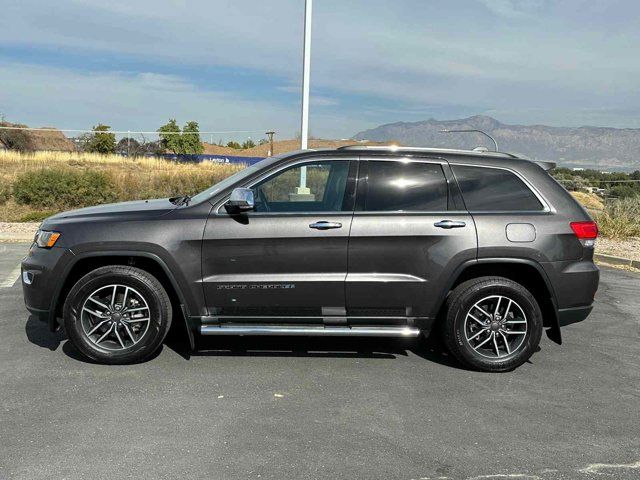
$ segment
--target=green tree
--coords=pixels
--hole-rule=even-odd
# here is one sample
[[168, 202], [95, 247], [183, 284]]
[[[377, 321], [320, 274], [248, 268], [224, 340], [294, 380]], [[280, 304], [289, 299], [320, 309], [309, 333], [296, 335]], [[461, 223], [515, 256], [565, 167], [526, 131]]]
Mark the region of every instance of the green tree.
[[230, 148], [237, 149], [242, 149], [242, 147], [238, 142], [234, 141], [229, 141], [226, 146]]
[[161, 143], [163, 148], [177, 154], [201, 154], [204, 150], [199, 133], [199, 126], [197, 122], [193, 121], [189, 121], [181, 131], [175, 119], [170, 119], [168, 123], [162, 126], [158, 130]]
[[162, 126], [158, 130], [161, 144], [164, 149], [171, 151], [176, 154], [183, 154], [182, 147], [181, 131], [175, 119], [170, 119], [168, 123]]
[[199, 133], [199, 126], [197, 122], [193, 121], [189, 121], [183, 128], [181, 139], [183, 153], [188, 154], [201, 154], [204, 150]]
[[86, 146], [86, 150], [90, 152], [105, 154], [114, 153], [116, 148], [116, 139], [114, 133], [108, 133], [108, 131], [111, 127], [103, 124], [99, 124], [93, 127], [93, 132], [88, 139]]

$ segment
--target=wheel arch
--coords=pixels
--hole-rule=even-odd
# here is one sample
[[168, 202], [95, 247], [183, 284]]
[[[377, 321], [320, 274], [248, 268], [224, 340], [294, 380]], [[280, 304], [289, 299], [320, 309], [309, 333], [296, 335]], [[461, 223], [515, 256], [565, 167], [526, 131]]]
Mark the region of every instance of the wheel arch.
[[458, 285], [467, 280], [483, 276], [501, 276], [514, 281], [522, 285], [532, 293], [538, 302], [542, 313], [545, 327], [549, 328], [549, 337], [558, 344], [562, 343], [555, 293], [553, 287], [541, 265], [533, 260], [518, 258], [485, 258], [465, 262], [453, 274], [436, 307], [437, 318], [441, 318], [445, 305], [445, 301], [450, 292]]
[[171, 300], [180, 308], [192, 349], [194, 345], [193, 333], [189, 325], [190, 307], [185, 293], [169, 267], [161, 257], [151, 252], [139, 251], [118, 251], [109, 251], [89, 252], [75, 256], [71, 263], [66, 268], [51, 301], [49, 319], [49, 325], [52, 330], [56, 328], [56, 319], [60, 313], [67, 295], [73, 286], [82, 276], [99, 267], [110, 265], [130, 265], [144, 270], [153, 275], [164, 285]]

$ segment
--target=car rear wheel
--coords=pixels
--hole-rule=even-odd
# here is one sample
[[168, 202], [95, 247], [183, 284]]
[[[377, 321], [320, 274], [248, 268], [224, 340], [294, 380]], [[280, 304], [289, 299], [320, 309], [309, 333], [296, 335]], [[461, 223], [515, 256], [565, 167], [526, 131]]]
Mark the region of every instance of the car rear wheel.
[[502, 277], [481, 277], [464, 282], [454, 289], [448, 299], [446, 317], [444, 327], [444, 339], [449, 350], [459, 361], [471, 368], [484, 371], [499, 372], [513, 370], [528, 360], [538, 347], [543, 329], [541, 311], [533, 295], [522, 285]]
[[73, 286], [66, 299], [63, 313], [65, 329], [72, 343], [86, 356], [101, 363], [114, 364], [135, 363], [143, 360], [155, 352], [161, 345], [170, 327], [172, 314], [171, 303], [165, 290], [157, 279], [146, 271], [131, 266], [105, 266], [92, 271], [84, 276]]

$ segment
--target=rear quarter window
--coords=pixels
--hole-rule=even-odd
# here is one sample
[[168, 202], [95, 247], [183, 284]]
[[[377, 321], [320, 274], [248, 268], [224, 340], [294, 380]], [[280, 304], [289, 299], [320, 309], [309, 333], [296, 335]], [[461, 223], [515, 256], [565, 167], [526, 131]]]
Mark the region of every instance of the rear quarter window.
[[468, 211], [540, 211], [544, 209], [542, 204], [527, 185], [513, 173], [507, 170], [496, 168], [456, 165], [452, 165], [453, 172], [460, 187]]

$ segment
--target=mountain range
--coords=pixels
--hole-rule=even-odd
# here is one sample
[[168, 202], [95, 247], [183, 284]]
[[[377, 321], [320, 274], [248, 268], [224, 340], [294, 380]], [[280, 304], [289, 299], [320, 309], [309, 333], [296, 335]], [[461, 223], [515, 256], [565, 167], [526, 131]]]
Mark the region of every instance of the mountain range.
[[357, 133], [354, 139], [387, 142], [395, 141], [402, 145], [411, 146], [471, 149], [477, 146], [485, 146], [491, 150], [494, 148], [492, 141], [479, 133], [441, 133], [441, 130], [479, 129], [493, 136], [499, 144], [500, 151], [522, 154], [532, 159], [554, 161], [560, 166], [572, 168], [591, 168], [607, 171], [631, 171], [640, 169], [640, 129], [583, 126], [579, 127], [557, 127], [541, 125], [516, 125], [504, 124], [489, 116], [478, 115], [462, 119], [441, 121], [433, 119], [416, 122], [399, 122], [384, 125]]

